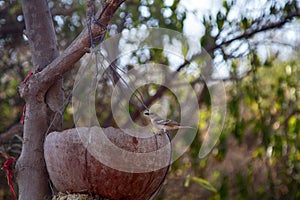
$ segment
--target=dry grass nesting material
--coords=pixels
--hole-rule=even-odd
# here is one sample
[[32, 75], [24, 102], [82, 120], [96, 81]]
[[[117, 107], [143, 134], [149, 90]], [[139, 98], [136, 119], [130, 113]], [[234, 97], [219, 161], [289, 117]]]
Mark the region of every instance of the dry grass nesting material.
[[52, 200], [107, 200], [109, 199], [101, 198], [101, 197], [97, 195], [81, 194], [71, 194], [61, 193], [61, 192], [59, 193], [52, 198]]

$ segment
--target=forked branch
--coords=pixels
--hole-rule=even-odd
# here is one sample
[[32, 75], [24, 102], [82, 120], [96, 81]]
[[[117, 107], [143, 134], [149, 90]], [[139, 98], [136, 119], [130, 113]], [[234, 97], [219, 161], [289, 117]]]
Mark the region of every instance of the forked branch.
[[[42, 90], [47, 90], [49, 86], [51, 86], [53, 82], [66, 72], [70, 70], [73, 66], [84, 54], [88, 52], [87, 50], [91, 45], [88, 30], [86, 26], [79, 35], [63, 53], [52, 62], [42, 71], [38, 75], [39, 82]], [[105, 26], [107, 26], [113, 15], [118, 8], [125, 0], [108, 0], [105, 4], [102, 10], [100, 10], [96, 13], [95, 18], [98, 22]], [[93, 37], [101, 37], [107, 32], [103, 28], [96, 24], [92, 24], [91, 30]]]

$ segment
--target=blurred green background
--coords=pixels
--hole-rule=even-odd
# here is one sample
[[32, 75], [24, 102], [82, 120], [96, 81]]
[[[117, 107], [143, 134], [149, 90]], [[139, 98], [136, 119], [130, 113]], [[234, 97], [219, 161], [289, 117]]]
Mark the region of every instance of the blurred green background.
[[[300, 67], [299, 51], [300, 37], [299, 33], [300, 3], [295, 0], [271, 0], [267, 1], [249, 0], [208, 1], [184, 0], [167, 0], [163, 1], [153, 0], [128, 0], [118, 10], [108, 28], [107, 38], [128, 29], [146, 27], [160, 27], [178, 31], [198, 42], [198, 46], [206, 49], [213, 59], [215, 66], [211, 71], [212, 78], [223, 80], [226, 88], [227, 114], [223, 130], [217, 144], [209, 155], [201, 160], [198, 156], [204, 134], [208, 128], [211, 111], [210, 96], [201, 78], [202, 70], [188, 65], [181, 70], [181, 75], [188, 78], [199, 97], [198, 101], [201, 111], [198, 135], [186, 153], [173, 164], [162, 189], [157, 199], [300, 199]], [[21, 5], [21, 1], [0, 1], [0, 123], [0, 165], [2, 166], [7, 156], [19, 157], [21, 147], [22, 127], [19, 123], [22, 113], [24, 102], [19, 96], [17, 88], [28, 72], [33, 69], [28, 44], [24, 30], [24, 22]], [[80, 32], [85, 25], [85, 1], [77, 0], [63, 0], [61, 1], [48, 1], [56, 31], [59, 47], [62, 52]], [[106, 109], [110, 106], [108, 90], [111, 86], [108, 76], [101, 79], [101, 87], [98, 91], [101, 97], [97, 99], [97, 113], [101, 113], [99, 120], [103, 126], [116, 126], [111, 116], [111, 111]], [[149, 56], [137, 53], [131, 56], [132, 64], [141, 64], [153, 61], [169, 65], [171, 60], [160, 51], [150, 51]], [[169, 91], [165, 91], [160, 95], [156, 95], [154, 103], [166, 98], [169, 102], [170, 117], [176, 120], [176, 100]], [[11, 199], [4, 172], [0, 172], [0, 200]], [[64, 86], [66, 97], [70, 94], [76, 70], [80, 63], [73, 70], [66, 74]], [[146, 102], [158, 90], [157, 86], [149, 85], [140, 89]], [[73, 127], [72, 108], [68, 107], [64, 116], [64, 129]], [[133, 114], [140, 110], [133, 98], [130, 108], [134, 121], [144, 123], [144, 118]], [[222, 73], [222, 77], [212, 77], [216, 70]], [[185, 48], [181, 52], [188, 57], [191, 52]], [[122, 66], [125, 71], [130, 69], [130, 65]], [[199, 64], [200, 60], [195, 60], [193, 64]]]

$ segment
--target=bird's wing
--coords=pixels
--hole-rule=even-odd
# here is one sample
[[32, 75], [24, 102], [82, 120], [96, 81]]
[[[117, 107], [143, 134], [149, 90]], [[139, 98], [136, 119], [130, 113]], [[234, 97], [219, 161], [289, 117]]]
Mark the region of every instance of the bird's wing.
[[160, 121], [158, 123], [162, 125], [173, 126], [179, 126], [181, 125], [177, 122], [172, 120], [166, 119], [162, 120], [158, 120]]

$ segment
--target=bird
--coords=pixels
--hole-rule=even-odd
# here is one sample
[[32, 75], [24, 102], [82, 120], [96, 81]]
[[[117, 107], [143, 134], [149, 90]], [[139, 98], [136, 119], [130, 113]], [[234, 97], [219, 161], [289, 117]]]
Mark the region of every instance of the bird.
[[175, 121], [168, 119], [164, 119], [157, 114], [153, 112], [149, 111], [151, 110], [147, 110], [143, 113], [148, 116], [151, 120], [152, 125], [158, 129], [165, 131], [163, 132], [165, 133], [170, 130], [185, 129], [190, 129], [188, 128], [194, 129], [194, 127], [181, 125], [181, 124]]

